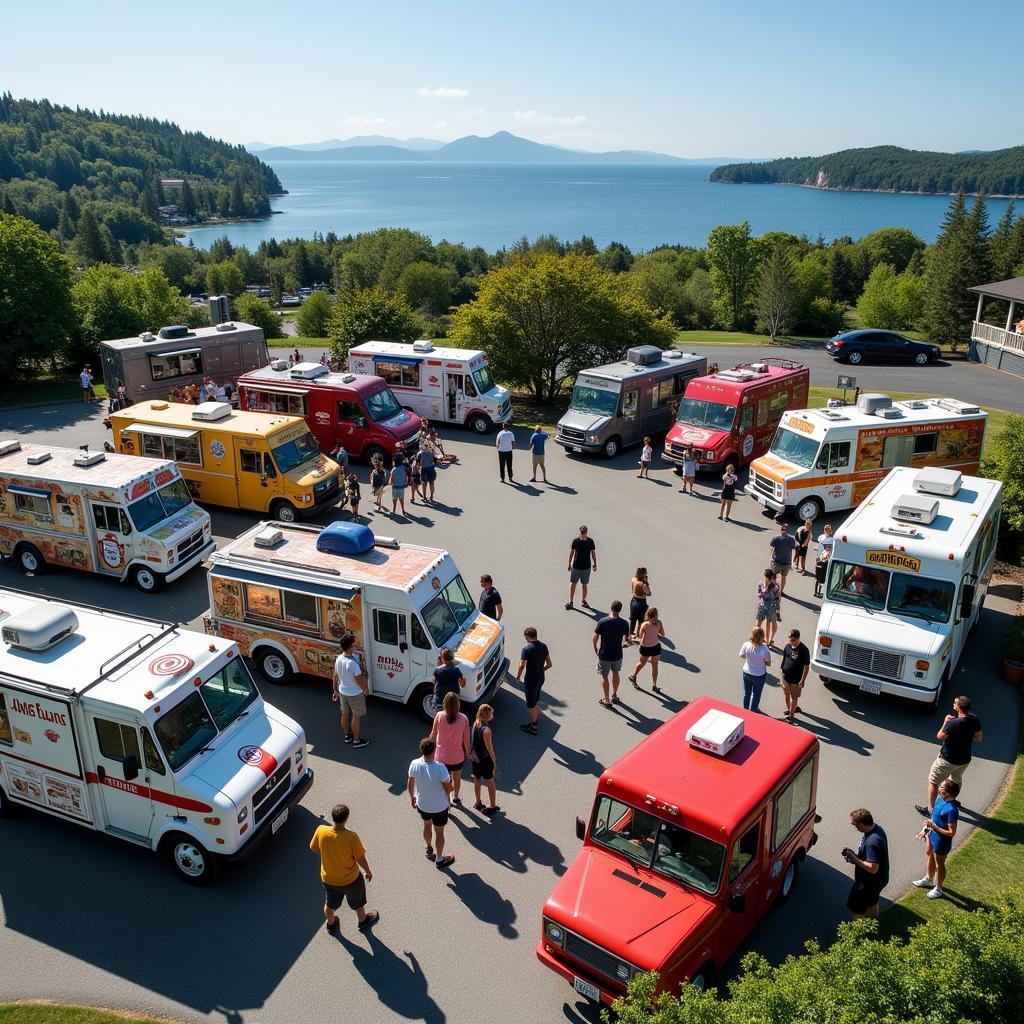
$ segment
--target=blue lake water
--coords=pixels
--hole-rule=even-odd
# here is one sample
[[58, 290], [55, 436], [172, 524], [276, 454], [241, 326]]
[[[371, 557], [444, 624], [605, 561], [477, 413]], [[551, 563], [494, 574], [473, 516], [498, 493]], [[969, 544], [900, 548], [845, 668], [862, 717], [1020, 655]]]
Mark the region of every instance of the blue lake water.
[[[711, 165], [641, 166], [543, 165], [410, 162], [281, 161], [272, 165], [289, 194], [271, 201], [276, 214], [266, 220], [198, 228], [189, 234], [201, 248], [226, 234], [232, 242], [253, 248], [268, 238], [310, 237], [315, 233], [355, 234], [383, 227], [405, 227], [423, 232], [435, 242], [445, 239], [495, 250], [512, 245], [520, 238], [551, 233], [566, 241], [589, 234], [601, 248], [613, 240], [642, 251], [664, 244], [703, 245], [712, 227], [748, 220], [755, 235], [775, 229], [829, 239], [846, 235], [856, 239], [884, 226], [905, 226], [929, 242], [936, 239], [949, 197], [823, 191], [792, 186], [715, 184], [706, 181]], [[1006, 207], [1007, 200], [988, 203], [993, 225]]]

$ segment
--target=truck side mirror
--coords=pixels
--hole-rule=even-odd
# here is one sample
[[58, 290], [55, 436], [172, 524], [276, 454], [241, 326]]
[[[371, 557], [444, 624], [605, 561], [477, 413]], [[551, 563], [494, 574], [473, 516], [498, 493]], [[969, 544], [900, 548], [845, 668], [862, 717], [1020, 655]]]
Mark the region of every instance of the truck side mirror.
[[399, 646], [400, 651], [404, 653], [408, 650], [408, 643], [404, 641], [400, 641]]
[[965, 619], [969, 618], [972, 612], [974, 600], [976, 595], [976, 586], [971, 584], [963, 584], [961, 591], [961, 600], [959, 614], [959, 619]]
[[584, 820], [580, 817], [576, 817], [575, 822], [575, 830], [577, 838], [581, 840], [581, 841], [585, 839], [586, 827]]
[[746, 898], [745, 893], [739, 892], [735, 892], [730, 895], [728, 903], [728, 909], [733, 912], [741, 914], [745, 912], [746, 908]]
[[140, 771], [138, 759], [135, 754], [128, 754], [122, 761], [124, 781], [131, 781], [138, 777]]

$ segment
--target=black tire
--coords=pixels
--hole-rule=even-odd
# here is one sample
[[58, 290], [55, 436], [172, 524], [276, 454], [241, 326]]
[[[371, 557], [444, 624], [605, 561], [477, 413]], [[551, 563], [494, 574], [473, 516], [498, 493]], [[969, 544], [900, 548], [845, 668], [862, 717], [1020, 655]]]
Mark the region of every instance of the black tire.
[[378, 455], [381, 456], [384, 465], [389, 467], [391, 463], [391, 457], [387, 451], [382, 447], [377, 445], [372, 445], [363, 450], [362, 459], [366, 465], [372, 465], [374, 457]]
[[132, 573], [132, 581], [138, 590], [144, 593], [154, 593], [161, 589], [164, 582], [164, 578], [162, 574], [155, 571], [147, 566], [137, 566]]
[[852, 365], [860, 365], [863, 361], [863, 354], [859, 351], [855, 350], [846, 354], [845, 359], [846, 362]]
[[914, 357], [914, 363], [919, 366], [923, 366], [932, 361], [928, 353], [922, 352], [917, 352]]
[[948, 669], [943, 674], [933, 697], [930, 701], [923, 702], [921, 706], [925, 713], [930, 714], [934, 714], [939, 710], [940, 704], [948, 679], [949, 672]]
[[46, 571], [47, 565], [42, 555], [34, 545], [27, 543], [18, 546], [14, 552], [14, 559], [21, 571], [26, 574], [40, 574]]
[[803, 499], [795, 506], [795, 514], [798, 521], [802, 523], [806, 519], [814, 520], [823, 514], [824, 510], [823, 504], [819, 498], [813, 496]]
[[469, 429], [474, 433], [480, 435], [486, 434], [493, 430], [495, 425], [491, 419], [484, 414], [476, 413], [469, 417], [466, 424]]
[[714, 964], [709, 961], [703, 964], [694, 974], [690, 979], [690, 985], [703, 991], [707, 990], [714, 987], [714, 981], [715, 973]]
[[293, 682], [295, 674], [286, 658], [276, 649], [269, 647], [261, 647], [254, 653], [254, 660], [260, 673], [268, 683], [279, 685], [288, 685]]
[[608, 439], [604, 444], [602, 448], [602, 454], [605, 459], [612, 459], [621, 451], [621, 440], [617, 435]]
[[162, 842], [162, 850], [176, 876], [187, 883], [198, 886], [211, 885], [218, 875], [218, 864], [215, 857], [193, 838], [182, 833], [172, 833]]
[[410, 700], [410, 705], [414, 708], [421, 719], [428, 723], [433, 723], [435, 713], [432, 702], [433, 696], [433, 688], [431, 684], [425, 683], [415, 689]]
[[283, 500], [278, 500], [273, 503], [270, 510], [273, 519], [286, 523], [293, 523], [297, 521], [299, 515], [297, 509], [289, 501]]
[[792, 857], [783, 874], [775, 902], [776, 907], [786, 903], [792, 894], [799, 877], [803, 856], [803, 851], [797, 851]]

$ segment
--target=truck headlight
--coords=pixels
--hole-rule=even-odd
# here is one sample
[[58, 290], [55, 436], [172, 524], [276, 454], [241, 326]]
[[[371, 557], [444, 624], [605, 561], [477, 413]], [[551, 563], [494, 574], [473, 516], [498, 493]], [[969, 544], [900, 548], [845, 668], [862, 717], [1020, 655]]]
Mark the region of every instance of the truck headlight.
[[237, 816], [237, 823], [240, 824], [244, 823], [248, 817], [248, 807], [244, 806], [239, 812]]
[[629, 967], [626, 963], [619, 962], [616, 966], [615, 970], [616, 976], [620, 981], [627, 982], [632, 974]]
[[600, 437], [596, 434], [588, 434], [587, 437], [589, 443], [595, 444], [599, 443]]
[[546, 919], [544, 923], [544, 933], [547, 940], [560, 948], [564, 948], [565, 942], [565, 933], [563, 928], [555, 922]]
[[783, 493], [783, 485], [779, 483], [774, 484], [774, 492], [777, 497], [781, 497]]

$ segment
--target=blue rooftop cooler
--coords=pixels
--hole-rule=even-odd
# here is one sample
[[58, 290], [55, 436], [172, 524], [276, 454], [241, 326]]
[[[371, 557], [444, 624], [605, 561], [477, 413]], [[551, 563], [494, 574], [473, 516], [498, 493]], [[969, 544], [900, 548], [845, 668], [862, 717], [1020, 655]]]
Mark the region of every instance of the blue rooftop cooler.
[[316, 548], [321, 552], [349, 556], [361, 555], [373, 549], [375, 540], [372, 530], [367, 525], [348, 522], [336, 522], [324, 528], [317, 537]]

